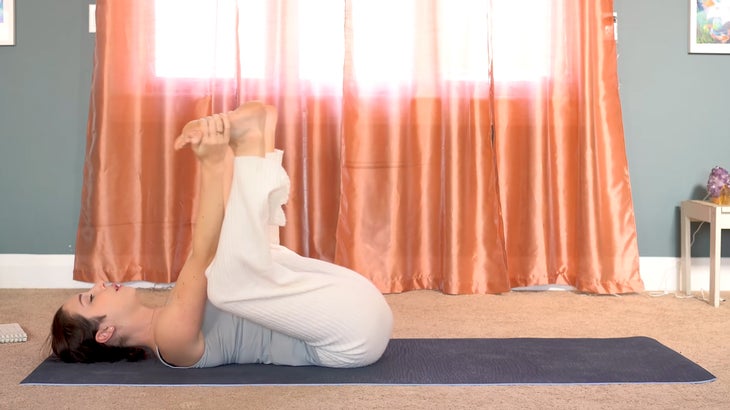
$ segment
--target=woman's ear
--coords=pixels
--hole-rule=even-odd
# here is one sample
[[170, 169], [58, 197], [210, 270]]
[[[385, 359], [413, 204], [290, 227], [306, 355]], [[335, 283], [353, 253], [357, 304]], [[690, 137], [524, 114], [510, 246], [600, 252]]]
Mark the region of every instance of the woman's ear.
[[95, 340], [99, 343], [105, 343], [109, 341], [113, 335], [115, 330], [115, 326], [104, 326], [98, 330], [95, 336]]

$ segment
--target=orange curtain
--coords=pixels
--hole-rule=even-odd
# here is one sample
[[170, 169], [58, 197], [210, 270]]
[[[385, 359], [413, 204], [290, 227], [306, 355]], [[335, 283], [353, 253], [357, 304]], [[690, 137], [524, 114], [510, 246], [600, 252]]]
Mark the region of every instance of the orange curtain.
[[[496, 82], [495, 87], [495, 134], [500, 192], [507, 248], [507, 258], [512, 286], [527, 286], [537, 284], [569, 284], [585, 292], [606, 293], [623, 293], [644, 290], [639, 274], [637, 239], [624, 141], [618, 89], [616, 46], [613, 29], [613, 1], [555, 1], [550, 47], [552, 65], [545, 80], [528, 86]], [[500, 54], [494, 56], [495, 71], [500, 63]]]
[[[208, 62], [195, 74], [173, 75], [162, 71], [161, 0], [98, 0], [96, 53], [74, 279], [85, 281], [95, 280], [173, 282], [188, 252], [196, 186], [196, 163], [187, 153], [173, 153], [171, 144], [177, 131], [190, 119], [231, 109], [245, 100], [259, 99], [278, 106], [277, 146], [285, 150], [284, 164], [293, 182], [286, 212], [288, 222], [281, 235], [283, 244], [301, 254], [345, 265], [370, 278], [384, 293], [431, 288], [452, 294], [505, 292], [514, 287], [558, 283], [597, 293], [634, 292], [644, 289], [638, 271], [638, 253], [622, 127], [611, 16], [612, 1], [567, 0], [547, 2], [549, 13], [533, 13], [551, 21], [530, 39], [531, 27], [523, 26], [524, 45], [532, 44], [545, 66], [520, 60], [504, 42], [516, 26], [499, 23], [513, 18], [500, 7], [509, 1], [366, 1], [322, 2], [340, 7], [325, 17], [309, 18], [298, 1], [222, 1], [183, 26], [205, 40], [203, 48], [180, 51], [185, 58], [171, 68], [183, 70], [194, 62]], [[543, 67], [520, 77], [519, 67]], [[209, 38], [203, 28], [213, 27]]]

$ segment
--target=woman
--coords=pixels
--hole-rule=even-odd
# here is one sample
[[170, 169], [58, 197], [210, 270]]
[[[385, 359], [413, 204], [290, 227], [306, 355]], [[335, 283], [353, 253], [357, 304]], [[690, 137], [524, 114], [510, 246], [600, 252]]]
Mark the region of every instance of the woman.
[[[114, 361], [123, 359], [136, 360], [143, 357], [145, 349], [153, 350], [162, 362], [172, 367], [208, 367], [236, 363], [265, 363], [287, 365], [314, 365], [332, 367], [356, 367], [368, 365], [379, 359], [386, 347], [392, 331], [392, 314], [383, 296], [367, 279], [348, 269], [322, 261], [303, 257], [269, 240], [269, 227], [286, 223], [281, 207], [288, 199], [289, 179], [281, 165], [281, 152], [272, 148], [276, 116], [274, 108], [257, 102], [248, 102], [228, 114], [215, 115], [187, 124], [175, 142], [176, 150], [189, 144], [199, 161], [201, 178], [198, 208], [192, 242], [192, 251], [181, 271], [167, 303], [162, 307], [146, 306], [135, 293], [137, 289], [99, 283], [88, 291], [71, 297], [57, 312], [52, 323], [51, 343], [54, 354], [68, 362]], [[231, 183], [226, 159], [232, 151], [234, 157]]]

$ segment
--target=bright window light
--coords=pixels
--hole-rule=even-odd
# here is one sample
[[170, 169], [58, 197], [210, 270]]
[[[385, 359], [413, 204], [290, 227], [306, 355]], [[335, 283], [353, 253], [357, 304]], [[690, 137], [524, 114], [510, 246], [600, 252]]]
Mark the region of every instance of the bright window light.
[[353, 0], [352, 4], [353, 18], [353, 56], [355, 75], [356, 80], [360, 83], [372, 84], [395, 83], [410, 83], [413, 75], [414, 15], [415, 11], [414, 0]]
[[550, 45], [553, 40], [550, 33], [551, 9], [548, 1], [542, 0], [500, 0], [492, 1], [493, 9], [492, 22], [493, 26], [494, 70], [495, 81], [512, 81], [535, 80], [548, 75], [550, 58]]
[[[238, 0], [239, 26], [239, 36], [240, 60], [241, 70], [247, 78], [264, 78], [266, 71], [266, 55], [265, 51], [269, 34], [267, 30], [268, 14], [267, 5], [271, 1], [265, 0]], [[236, 48], [230, 48], [229, 53], [234, 54]], [[235, 66], [235, 57], [231, 59], [231, 64]]]
[[300, 0], [298, 24], [299, 30], [298, 34], [299, 48], [299, 77], [318, 83], [341, 83], [343, 75], [344, 41], [343, 25], [344, 13], [342, 1], [322, 0]]
[[189, 0], [155, 0], [155, 71], [158, 77], [185, 78], [232, 78], [235, 72], [231, 51], [235, 49], [234, 38], [230, 33], [235, 33], [235, 20], [230, 17], [235, 11], [235, 4], [230, 0], [218, 1], [218, 7], [201, 7], [208, 3]]
[[[360, 84], [401, 84], [413, 82], [418, 73], [413, 68], [414, 54], [424, 50], [415, 50], [416, 36], [433, 34], [439, 50], [439, 74], [445, 80], [486, 81], [488, 77], [489, 2], [481, 0], [440, 0], [435, 33], [418, 33], [424, 29], [415, 26], [418, 7], [426, 3], [416, 0], [351, 0], [354, 76]], [[214, 7], [204, 7], [210, 3], [196, 0], [155, 0], [156, 26], [155, 51], [155, 71], [158, 77], [173, 78], [233, 78], [236, 71], [236, 7], [238, 7], [238, 43], [242, 78], [265, 78], [267, 70], [266, 62], [273, 57], [266, 54], [269, 34], [268, 0], [217, 0]], [[550, 7], [544, 0], [492, 0], [492, 39], [495, 79], [504, 81], [533, 80], [547, 75], [549, 68], [549, 43], [548, 26]], [[344, 5], [342, 1], [322, 0], [299, 0], [298, 17], [299, 78], [316, 83], [341, 84], [344, 59]]]
[[439, 52], [440, 62], [444, 78], [458, 80], [475, 81], [488, 80], [489, 74], [488, 41], [488, 2], [481, 0], [451, 0], [450, 2], [439, 2], [439, 20], [438, 24]]

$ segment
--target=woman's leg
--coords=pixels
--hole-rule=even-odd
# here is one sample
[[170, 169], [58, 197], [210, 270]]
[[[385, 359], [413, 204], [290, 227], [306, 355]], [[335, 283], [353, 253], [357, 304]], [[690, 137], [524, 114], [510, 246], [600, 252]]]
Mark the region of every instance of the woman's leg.
[[[278, 116], [276, 108], [270, 105], [265, 105], [266, 117], [264, 127], [264, 138], [265, 154], [266, 158], [272, 160], [281, 166], [283, 158], [283, 151], [275, 149], [275, 132]], [[270, 201], [271, 207], [270, 214], [277, 215], [273, 219], [275, 222], [269, 225], [269, 242], [276, 245], [280, 244], [280, 226], [285, 226], [285, 217], [280, 204]], [[286, 193], [288, 197], [288, 186]]]
[[357, 273], [343, 267], [298, 255], [285, 248], [269, 244], [268, 229], [271, 224], [283, 223], [280, 206], [287, 200], [289, 179], [279, 162], [272, 158], [248, 155], [249, 151], [233, 149], [236, 153], [233, 181], [216, 257], [207, 272], [209, 300], [219, 308], [250, 320], [274, 331], [305, 342], [308, 347], [309, 362], [317, 365], [337, 367], [355, 367], [370, 364], [379, 358], [387, 345], [392, 329], [392, 314], [383, 296], [372, 283]]

